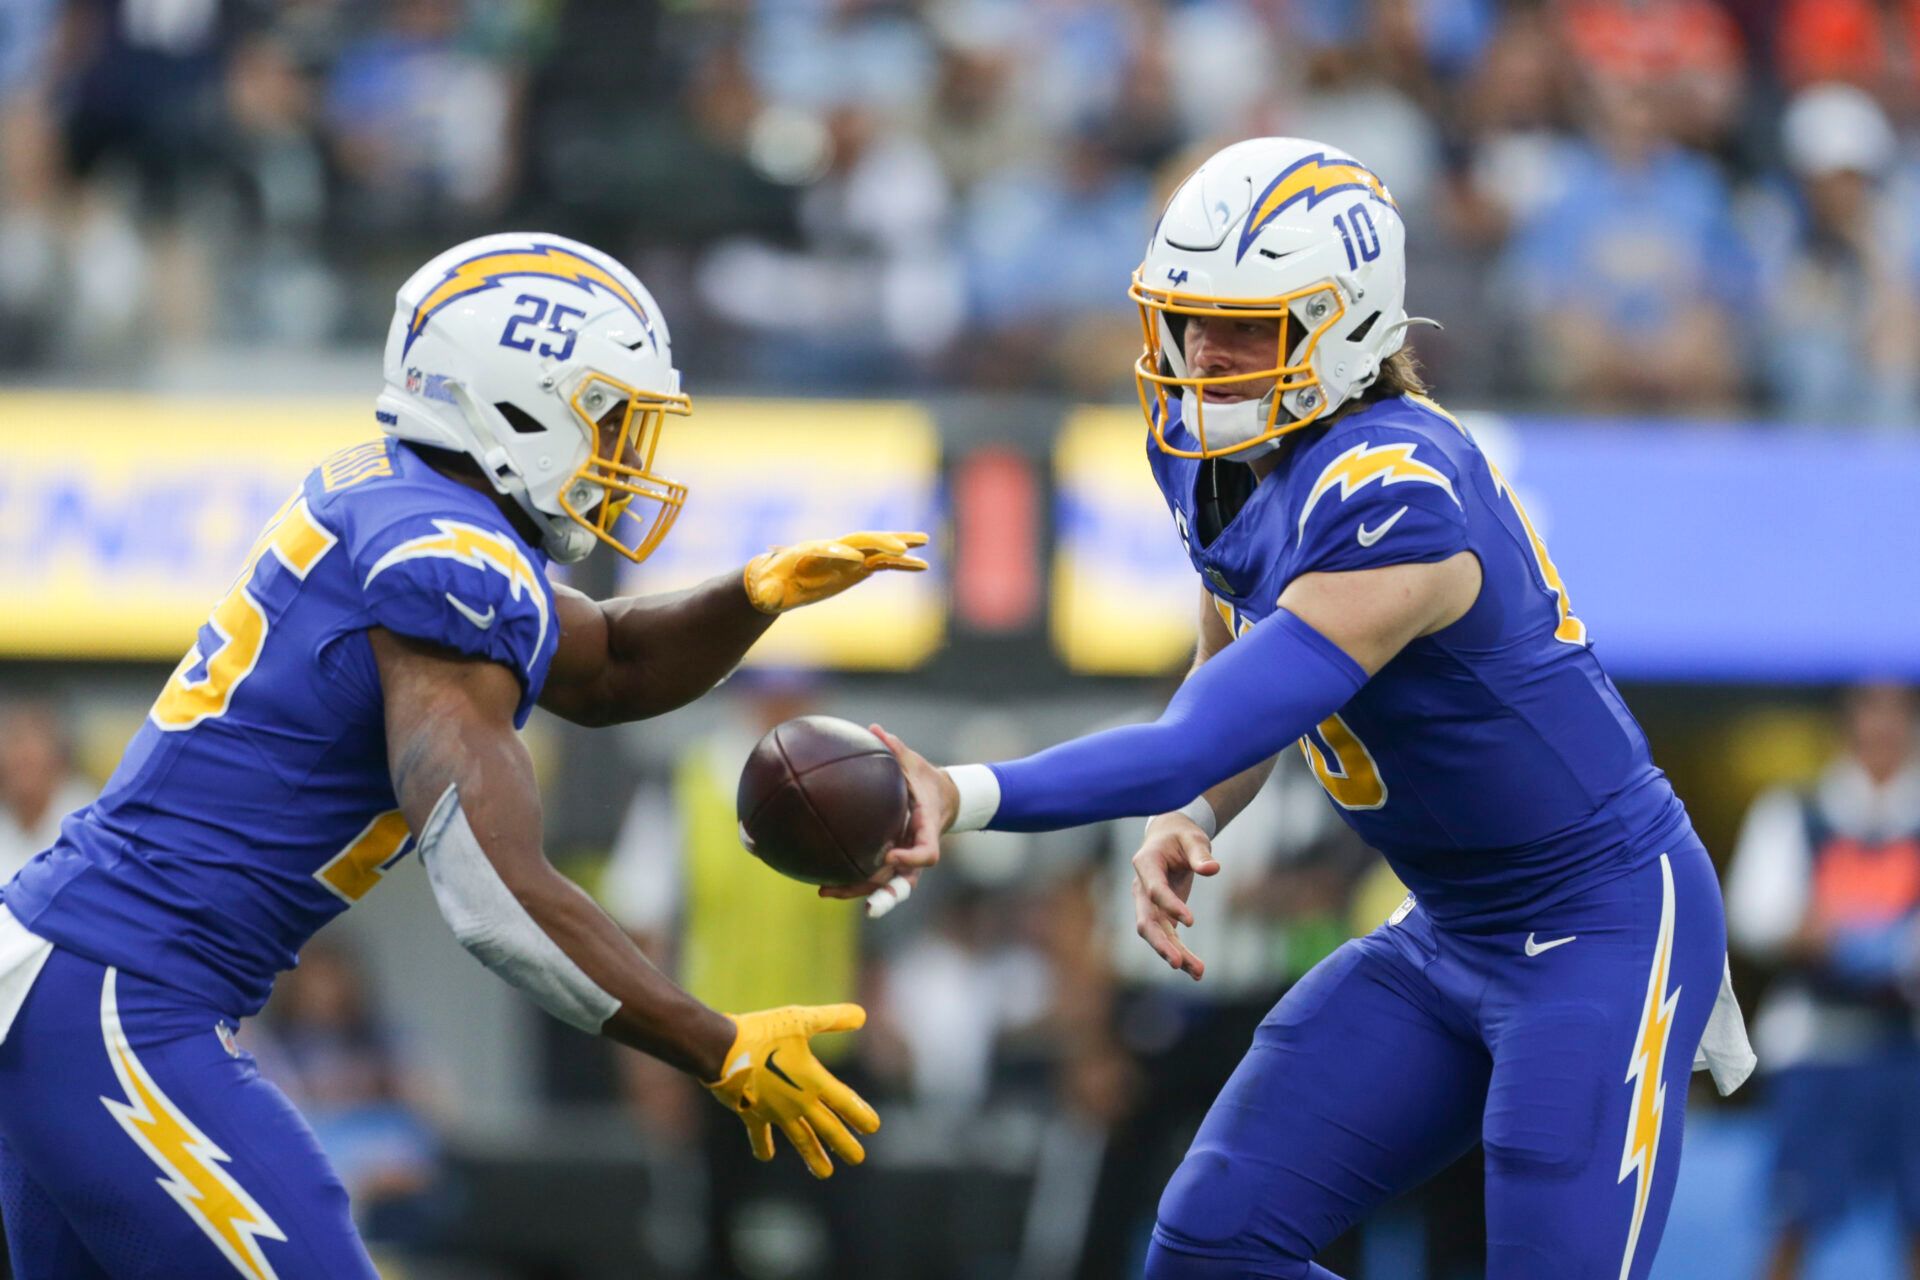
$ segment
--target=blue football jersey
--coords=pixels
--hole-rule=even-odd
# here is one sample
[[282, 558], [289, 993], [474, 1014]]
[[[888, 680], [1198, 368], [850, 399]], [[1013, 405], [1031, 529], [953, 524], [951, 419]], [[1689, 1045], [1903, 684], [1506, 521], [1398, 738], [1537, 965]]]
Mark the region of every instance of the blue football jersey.
[[[1501, 924], [1656, 858], [1688, 821], [1664, 774], [1653, 765], [1645, 736], [1600, 664], [1551, 557], [1510, 488], [1459, 422], [1422, 397], [1400, 397], [1369, 403], [1290, 443], [1279, 467], [1250, 491], [1237, 511], [1207, 510], [1213, 468], [1148, 446], [1151, 465], [1192, 560], [1228, 627], [1236, 635], [1272, 613], [1285, 587], [1299, 575], [1443, 560], [1465, 550], [1479, 559], [1484, 582], [1476, 603], [1459, 622], [1409, 645], [1299, 744], [1342, 818], [1384, 856], [1435, 919], [1456, 928]], [[1198, 447], [1175, 407], [1167, 439], [1183, 448]]]
[[367, 633], [374, 626], [508, 666], [523, 685], [515, 723], [523, 724], [538, 696], [557, 645], [557, 621], [543, 553], [525, 541], [489, 497], [439, 475], [410, 447], [390, 439], [343, 450], [315, 469], [265, 528], [236, 580], [163, 690], [98, 801], [66, 818], [57, 843], [28, 864], [4, 890], [5, 905], [27, 928], [80, 955], [192, 993], [237, 1018], [256, 1013], [310, 935], [372, 888], [410, 850], [411, 838], [390, 783], [380, 680]]

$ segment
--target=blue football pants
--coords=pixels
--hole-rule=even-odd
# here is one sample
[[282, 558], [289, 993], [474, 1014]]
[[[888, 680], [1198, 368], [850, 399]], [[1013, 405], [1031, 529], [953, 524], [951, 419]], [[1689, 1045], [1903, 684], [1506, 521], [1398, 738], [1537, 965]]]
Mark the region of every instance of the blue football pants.
[[1486, 1152], [1487, 1280], [1639, 1280], [1647, 1275], [1665, 1222], [1677, 1171], [1691, 1062], [1718, 993], [1726, 953], [1719, 887], [1704, 849], [1690, 836], [1657, 861], [1539, 913], [1526, 930], [1463, 934], [1437, 928], [1418, 907], [1327, 958], [1286, 995], [1259, 1027], [1249, 1051], [1219, 1096], [1162, 1198], [1146, 1270], [1148, 1280], [1339, 1280], [1312, 1261], [1317, 1252], [1382, 1203], [1417, 1185], [1481, 1141]]
[[232, 1046], [230, 1020], [170, 989], [53, 949], [0, 1047], [0, 1205], [16, 1280], [216, 1280], [377, 1280], [350, 1218], [347, 1194], [303, 1120], [276, 1087], [261, 1078], [250, 1055]]

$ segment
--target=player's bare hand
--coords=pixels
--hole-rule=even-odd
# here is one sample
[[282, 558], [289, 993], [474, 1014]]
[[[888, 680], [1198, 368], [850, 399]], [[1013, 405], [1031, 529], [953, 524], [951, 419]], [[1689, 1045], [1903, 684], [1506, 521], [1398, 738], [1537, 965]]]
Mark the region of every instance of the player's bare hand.
[[910, 813], [906, 835], [887, 855], [888, 864], [899, 872], [928, 868], [936, 864], [940, 856], [940, 838], [952, 823], [957, 809], [958, 793], [949, 777], [898, 738], [877, 724], [868, 726], [890, 749], [900, 765], [908, 786]]
[[952, 822], [957, 805], [957, 792], [946, 774], [876, 723], [869, 729], [885, 743], [899, 763], [908, 786], [910, 812], [906, 834], [888, 854], [885, 865], [871, 880], [855, 885], [822, 887], [820, 896], [832, 898], [866, 898], [870, 917], [884, 916], [909, 896], [921, 871], [936, 864], [940, 856], [940, 837]]
[[1173, 968], [1200, 980], [1204, 973], [1205, 963], [1184, 945], [1177, 933], [1179, 926], [1192, 926], [1194, 919], [1187, 901], [1196, 875], [1214, 876], [1219, 870], [1219, 863], [1212, 857], [1210, 837], [1195, 823], [1181, 814], [1167, 814], [1154, 819], [1143, 844], [1133, 857], [1134, 879], [1132, 885], [1138, 935]]

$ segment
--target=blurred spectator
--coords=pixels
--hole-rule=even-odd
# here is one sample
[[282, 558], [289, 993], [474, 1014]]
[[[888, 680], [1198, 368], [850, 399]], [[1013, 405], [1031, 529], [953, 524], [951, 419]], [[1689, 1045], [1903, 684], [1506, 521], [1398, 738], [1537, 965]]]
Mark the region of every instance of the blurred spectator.
[[399, 227], [417, 235], [429, 228], [446, 228], [461, 215], [491, 214], [499, 208], [517, 168], [518, 81], [505, 61], [478, 50], [474, 18], [458, 0], [401, 0], [382, 9], [382, 27], [345, 45], [329, 74], [324, 105], [335, 162], [347, 181], [348, 219], [360, 229]]
[[1352, 43], [1326, 44], [1306, 56], [1304, 92], [1290, 107], [1284, 105], [1263, 119], [1263, 132], [1312, 138], [1346, 150], [1382, 175], [1411, 225], [1424, 226], [1441, 159], [1439, 133], [1435, 122], [1408, 91], [1420, 87], [1420, 79], [1397, 82], [1391, 78], [1379, 32], [1368, 25]]
[[997, 174], [977, 187], [969, 201], [962, 233], [973, 313], [986, 341], [969, 348], [968, 370], [976, 380], [998, 387], [1064, 386], [1081, 394], [1104, 395], [1125, 382], [1139, 344], [1137, 319], [1124, 305], [1127, 278], [1138, 262], [1153, 215], [1147, 177], [1123, 164], [1112, 135], [1089, 125], [1050, 163]]
[[1742, 345], [1734, 319], [1746, 295], [1747, 262], [1737, 248], [1726, 187], [1708, 160], [1679, 148], [1665, 133], [1656, 102], [1618, 83], [1599, 81], [1592, 88], [1590, 106], [1594, 137], [1569, 164], [1564, 194], [1521, 224], [1506, 267], [1527, 323], [1534, 374], [1544, 388], [1570, 401], [1563, 407], [1648, 413], [1665, 409], [1726, 410], [1734, 404], [1743, 379]]
[[1781, 412], [1793, 418], [1830, 425], [1866, 425], [1913, 428], [1920, 409], [1920, 212], [1890, 180], [1898, 143], [1886, 115], [1866, 92], [1850, 85], [1826, 84], [1805, 90], [1794, 98], [1782, 121], [1783, 148], [1794, 184], [1756, 199], [1751, 219], [1758, 261], [1768, 385]]
[[[657, 963], [665, 964], [685, 988], [717, 1009], [752, 1010], [785, 1003], [828, 1004], [854, 998], [860, 949], [858, 906], [822, 903], [810, 887], [782, 876], [748, 854], [740, 844], [735, 799], [741, 767], [758, 739], [775, 725], [811, 710], [817, 694], [812, 677], [797, 671], [746, 668], [731, 677], [724, 688], [729, 712], [714, 729], [679, 755], [665, 784], [644, 786], [635, 794], [618, 834], [601, 892], [609, 911]], [[823, 1058], [834, 1059], [844, 1046], [824, 1039], [817, 1049]]]
[[425, 1104], [426, 1089], [409, 1068], [397, 1040], [371, 1007], [360, 962], [354, 953], [323, 938], [302, 951], [299, 966], [281, 977], [262, 1020], [248, 1027], [247, 1042], [261, 1062], [262, 1073], [282, 1089], [305, 1116], [351, 1198], [355, 1219], [370, 1247], [404, 1250], [436, 1244], [456, 1207], [442, 1174], [440, 1145]]
[[800, 109], [770, 109], [759, 117], [752, 132], [766, 164], [794, 164], [789, 179], [806, 185], [799, 202], [800, 247], [786, 249], [761, 240], [734, 240], [718, 246], [700, 266], [700, 296], [712, 312], [760, 340], [749, 349], [755, 376], [774, 384], [805, 388], [854, 384], [898, 387], [913, 380], [914, 368], [951, 343], [962, 317], [958, 264], [951, 250], [950, 190], [927, 144], [891, 122], [875, 104], [844, 101], [819, 118]]
[[1044, 956], [1019, 938], [1016, 922], [1019, 901], [964, 886], [933, 902], [917, 932], [891, 954], [883, 972], [880, 1014], [907, 1051], [911, 1097], [924, 1105], [962, 1114], [976, 1110], [987, 1100], [1001, 1038], [1040, 1022], [1057, 990]]
[[[861, 914], [858, 905], [822, 902], [810, 886], [788, 879], [751, 857], [741, 846], [734, 803], [740, 770], [754, 744], [771, 727], [811, 709], [815, 694], [811, 679], [799, 672], [747, 668], [728, 680], [729, 712], [713, 731], [679, 754], [664, 785], [642, 787], [634, 796], [616, 839], [600, 896], [610, 912], [658, 965], [690, 992], [718, 1010], [740, 1012], [794, 1004], [830, 1004], [857, 998]], [[682, 1221], [662, 1224], [648, 1242], [662, 1261], [699, 1275], [754, 1276], [764, 1247], [757, 1224], [770, 1218], [788, 1224], [787, 1277], [823, 1276], [835, 1252], [830, 1240], [849, 1230], [842, 1201], [828, 1198], [796, 1159], [765, 1166], [753, 1161], [737, 1120], [707, 1099], [690, 1079], [652, 1059], [616, 1049], [630, 1108], [645, 1132], [667, 1148], [672, 1179], [697, 1179], [705, 1170], [708, 1237], [689, 1250]], [[848, 1038], [829, 1035], [813, 1042], [817, 1055], [847, 1077]], [[859, 1040], [866, 1050], [871, 1028]]]
[[1142, 824], [1133, 820], [1108, 827], [1104, 895], [1109, 961], [1121, 984], [1115, 1015], [1117, 1047], [1140, 1067], [1140, 1086], [1119, 1120], [1102, 1176], [1096, 1219], [1127, 1226], [1122, 1235], [1087, 1241], [1089, 1275], [1121, 1275], [1137, 1268], [1159, 1197], [1216, 1093], [1244, 1056], [1253, 1031], [1291, 984], [1348, 938], [1349, 899], [1365, 872], [1378, 861], [1337, 818], [1297, 752], [1283, 752], [1268, 783], [1213, 843], [1222, 871], [1197, 882], [1191, 899], [1196, 923], [1181, 939], [1207, 965], [1201, 982], [1171, 968], [1138, 937], [1134, 925], [1132, 854], [1141, 846]]
[[[1796, 415], [1910, 417], [1913, 350], [1899, 298], [1916, 273], [1903, 237], [1862, 238], [1879, 221], [1910, 223], [1900, 134], [1862, 197], [1838, 194], [1840, 161], [1803, 151], [1779, 159], [1749, 105], [1835, 81], [1873, 92], [1898, 131], [1920, 111], [1920, 0], [1048, 0], [826, 0], [765, 4], [408, 0], [392, 5], [232, 0], [14, 0], [0, 29], [0, 362], [24, 368], [178, 355], [208, 342], [307, 348], [333, 340], [378, 341], [363, 299], [387, 292], [395, 265], [468, 230], [532, 224], [622, 246], [676, 317], [690, 377], [705, 385], [871, 393], [946, 384], [1124, 397], [1138, 334], [1123, 291], [1154, 213], [1154, 180], [1235, 135], [1302, 133], [1352, 150], [1385, 176], [1408, 215], [1416, 310], [1473, 321], [1424, 337], [1421, 352], [1450, 396], [1550, 401], [1585, 410], [1729, 411], [1750, 391]], [[1768, 301], [1744, 332], [1753, 274], [1729, 222], [1724, 175], [1765, 193], [1755, 235]], [[1810, 283], [1825, 296], [1863, 271], [1874, 296], [1838, 326], [1787, 315], [1786, 291]], [[1859, 133], [1819, 130], [1862, 176]], [[1784, 383], [1783, 342], [1808, 374]]]
[[348, 308], [344, 285], [328, 268], [321, 251], [329, 210], [329, 163], [320, 106], [325, 76], [351, 33], [346, 7], [327, 0], [297, 0], [272, 7], [236, 44], [227, 70], [227, 105], [233, 126], [232, 159], [254, 233], [236, 256], [258, 286], [236, 293], [233, 320], [247, 331], [269, 341], [318, 343], [334, 336]]
[[1769, 1274], [1779, 1280], [1798, 1276], [1812, 1234], [1890, 1186], [1896, 1196], [1920, 1276], [1920, 1034], [1914, 1002], [1920, 975], [1920, 703], [1911, 687], [1871, 684], [1849, 692], [1843, 709], [1844, 750], [1810, 791], [1775, 790], [1760, 796], [1747, 815], [1731, 868], [1727, 896], [1729, 932], [1734, 945], [1778, 970], [1780, 977], [1757, 1014], [1754, 1039], [1768, 1082], [1777, 1126], [1773, 1189], [1776, 1237]]
[[73, 187], [73, 206], [65, 212], [66, 305], [56, 314], [79, 351], [92, 358], [136, 352], [153, 340], [188, 345], [209, 337], [216, 304], [213, 239], [216, 233], [226, 125], [222, 97], [236, 14], [217, 0], [151, 6], [124, 0], [77, 0], [66, 8], [73, 60], [58, 90], [65, 164]]
[[1709, 151], [1719, 151], [1729, 142], [1739, 122], [1746, 81], [1740, 30], [1724, 7], [1709, 0], [1565, 0], [1562, 11], [1569, 46], [1580, 69], [1588, 79], [1609, 83], [1634, 96], [1659, 116], [1673, 140]]
[[56, 0], [16, 0], [0, 25], [0, 368], [44, 354], [51, 336], [39, 319], [56, 281], [56, 202], [60, 170], [52, 94], [58, 47], [59, 9]]
[[55, 842], [61, 822], [68, 814], [92, 802], [97, 790], [74, 769], [68, 732], [60, 714], [51, 706], [29, 702], [0, 710], [0, 885], [11, 879], [23, 864]]
[[1874, 0], [1787, 0], [1780, 12], [1773, 44], [1778, 75], [1787, 88], [1798, 89], [1829, 81], [1849, 83], [1911, 106], [1915, 104], [1916, 73], [1920, 68], [1913, 57], [1920, 48], [1920, 7], [1908, 0], [1881, 3]]

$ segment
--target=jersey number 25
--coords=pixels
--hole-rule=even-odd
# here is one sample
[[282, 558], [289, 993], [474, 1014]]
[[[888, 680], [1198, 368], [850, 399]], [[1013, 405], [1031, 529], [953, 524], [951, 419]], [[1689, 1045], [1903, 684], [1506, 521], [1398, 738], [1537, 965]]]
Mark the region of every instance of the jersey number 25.
[[[337, 536], [314, 519], [303, 496], [295, 496], [269, 522], [251, 550], [233, 586], [216, 605], [208, 623], [221, 640], [218, 649], [204, 655], [198, 642], [190, 649], [172, 675], [149, 715], [162, 731], [183, 731], [226, 713], [235, 692], [256, 667], [270, 629], [268, 612], [256, 595], [256, 580], [262, 558], [271, 553], [295, 578], [304, 580], [315, 564], [338, 542]], [[204, 660], [205, 672], [197, 678], [189, 676]]]

